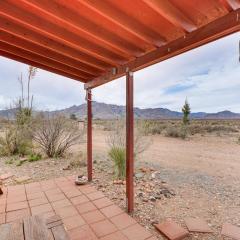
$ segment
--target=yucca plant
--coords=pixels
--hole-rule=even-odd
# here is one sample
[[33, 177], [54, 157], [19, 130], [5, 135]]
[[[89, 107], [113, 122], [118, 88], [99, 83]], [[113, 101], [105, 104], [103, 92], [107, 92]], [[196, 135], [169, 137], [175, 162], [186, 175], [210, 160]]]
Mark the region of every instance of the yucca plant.
[[125, 148], [119, 147], [112, 147], [108, 153], [109, 156], [114, 163], [114, 170], [116, 177], [116, 178], [121, 179], [125, 179], [126, 175], [126, 153]]

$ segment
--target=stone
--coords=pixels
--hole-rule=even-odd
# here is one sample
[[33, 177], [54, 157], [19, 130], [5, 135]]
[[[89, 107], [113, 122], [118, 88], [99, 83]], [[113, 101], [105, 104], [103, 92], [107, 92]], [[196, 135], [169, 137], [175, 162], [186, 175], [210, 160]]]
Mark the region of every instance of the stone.
[[222, 234], [224, 236], [229, 237], [235, 240], [240, 240], [240, 227], [238, 227], [228, 223], [227, 223], [223, 224], [221, 235]]
[[11, 173], [8, 173], [4, 174], [0, 176], [0, 180], [5, 180], [12, 177], [14, 175]]
[[135, 176], [137, 178], [143, 178], [144, 174], [145, 173], [143, 173], [139, 172], [141, 173], [136, 173]]
[[206, 223], [203, 219], [197, 218], [186, 218], [185, 221], [187, 227], [190, 232], [194, 232], [209, 233], [213, 232], [208, 225], [207, 222]]
[[23, 176], [21, 177], [15, 178], [15, 181], [18, 183], [24, 183], [32, 179], [30, 178], [32, 177], [27, 176]]
[[154, 225], [156, 229], [162, 233], [168, 238], [171, 240], [179, 240], [183, 239], [189, 235], [189, 232], [174, 222], [170, 220], [168, 220], [164, 222], [159, 224]]

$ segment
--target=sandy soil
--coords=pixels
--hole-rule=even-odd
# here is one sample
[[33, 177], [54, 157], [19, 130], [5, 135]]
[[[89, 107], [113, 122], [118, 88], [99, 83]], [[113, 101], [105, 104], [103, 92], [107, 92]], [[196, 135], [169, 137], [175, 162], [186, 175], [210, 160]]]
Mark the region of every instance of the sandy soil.
[[[220, 234], [222, 223], [227, 222], [240, 226], [240, 145], [236, 143], [236, 136], [225, 135], [220, 137], [212, 135], [206, 136], [194, 136], [187, 140], [184, 140], [156, 135], [151, 137], [151, 144], [147, 150], [136, 164], [136, 170], [139, 171], [139, 166], [145, 166], [153, 168], [160, 173], [160, 177], [165, 186], [176, 193], [175, 197], [167, 198], [163, 198], [154, 202], [142, 202], [138, 199], [139, 205], [136, 210], [135, 216], [138, 220], [145, 208], [146, 216], [140, 221], [143, 225], [153, 229], [152, 222], [160, 222], [170, 217], [183, 226], [185, 217], [200, 217], [206, 220], [214, 231], [214, 234], [191, 234], [188, 239], [194, 239], [209, 240], [222, 239]], [[4, 164], [4, 159], [0, 160], [0, 174], [9, 171], [13, 172], [16, 176], [23, 175], [29, 175], [35, 180], [57, 176], [75, 174], [79, 171], [77, 170], [63, 171], [62, 167], [69, 163], [70, 159], [52, 160], [44, 160], [32, 163], [27, 163], [19, 167]], [[108, 147], [105, 141], [107, 132], [100, 130], [94, 130], [93, 135], [93, 142], [94, 160], [106, 162], [107, 151]], [[105, 177], [95, 174], [96, 178], [103, 179], [106, 177], [107, 185], [113, 192], [117, 189], [111, 185], [112, 179], [112, 172], [108, 170], [109, 166], [102, 169]], [[75, 146], [72, 150], [74, 152], [83, 151], [87, 148], [85, 144]], [[120, 205], [125, 203], [125, 200], [121, 198]], [[159, 239], [166, 239], [157, 234], [156, 234]], [[109, 190], [109, 197], [114, 194]], [[122, 193], [124, 197], [124, 191]]]
[[[145, 153], [141, 157], [141, 161], [158, 164], [165, 167], [182, 169], [187, 170], [193, 170], [221, 177], [225, 177], [240, 178], [240, 145], [236, 141], [236, 137], [226, 135], [220, 137], [212, 135], [206, 136], [194, 136], [187, 140], [166, 137], [157, 135], [150, 137], [151, 144]], [[107, 152], [108, 147], [105, 140], [107, 132], [99, 130], [94, 130], [93, 135], [93, 150], [95, 154], [103, 153], [102, 154]]]

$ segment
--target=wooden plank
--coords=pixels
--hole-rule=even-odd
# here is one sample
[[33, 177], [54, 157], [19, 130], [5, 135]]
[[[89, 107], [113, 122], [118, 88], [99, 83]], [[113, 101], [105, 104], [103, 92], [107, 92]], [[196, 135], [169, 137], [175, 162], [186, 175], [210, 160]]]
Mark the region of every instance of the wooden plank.
[[59, 215], [55, 215], [51, 217], [46, 220], [46, 224], [48, 224], [59, 221], [60, 220], [61, 220], [60, 216]]
[[218, 39], [236, 32], [240, 31], [240, 8], [226, 15], [192, 32], [185, 35], [185, 36], [175, 40], [163, 46], [136, 59], [118, 67], [114, 71], [110, 71], [103, 75], [88, 82], [84, 85], [85, 89], [91, 89], [111, 81], [120, 77], [126, 74], [127, 69], [130, 71], [136, 71], [144, 68], [151, 65], [165, 60], [203, 45]]
[[47, 228], [50, 229], [52, 228], [63, 224], [62, 220], [58, 220], [60, 221], [57, 221], [47, 224]]
[[52, 232], [54, 236], [54, 239], [57, 240], [70, 240], [70, 239], [66, 231], [63, 226], [62, 224], [61, 226], [59, 226], [52, 228]]
[[16, 222], [14, 223], [8, 224], [4, 224], [0, 226], [0, 240], [24, 240], [23, 228], [23, 224], [20, 222]]
[[28, 218], [24, 219], [24, 230], [25, 240], [49, 240], [49, 233], [46, 226], [44, 219], [39, 216], [35, 216]]
[[11, 228], [10, 224], [2, 224], [4, 225], [0, 225], [0, 239], [3, 240], [8, 240], [8, 238]]

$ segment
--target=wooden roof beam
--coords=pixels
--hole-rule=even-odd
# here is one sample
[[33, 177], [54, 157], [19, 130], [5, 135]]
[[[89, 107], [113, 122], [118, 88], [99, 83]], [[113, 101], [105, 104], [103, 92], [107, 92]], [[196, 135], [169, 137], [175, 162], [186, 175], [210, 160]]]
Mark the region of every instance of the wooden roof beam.
[[123, 64], [128, 59], [106, 48], [92, 42], [84, 38], [65, 29], [59, 25], [54, 22], [48, 21], [46, 25], [46, 19], [52, 19], [47, 16], [43, 14], [39, 11], [35, 14], [34, 9], [21, 0], [16, 1], [14, 0], [5, 0], [0, 2], [0, 8], [1, 14], [5, 14], [4, 15], [14, 19], [20, 24], [24, 26], [29, 29], [51, 38], [52, 40], [57, 41], [75, 49], [75, 51], [79, 51], [110, 64], [115, 65], [119, 64]]
[[75, 69], [80, 70], [93, 76], [92, 74], [95, 74], [95, 77], [103, 71], [101, 71], [95, 68], [92, 68], [85, 64], [77, 61], [73, 59], [54, 51], [50, 49], [47, 49], [41, 46], [27, 40], [11, 34], [2, 30], [0, 32], [0, 40], [4, 42], [8, 43], [17, 47], [37, 54], [41, 56], [55, 61], [66, 65]]
[[36, 67], [53, 73], [64, 76], [65, 77], [73, 79], [85, 83], [83, 82], [87, 82], [79, 77], [72, 74], [69, 74], [60, 70], [55, 69], [45, 65], [35, 62], [31, 60], [26, 59], [7, 52], [2, 50], [0, 50], [0, 56], [2, 56], [19, 62]]
[[0, 50], [10, 53], [23, 58], [26, 59], [31, 60], [35, 62], [39, 63], [43, 65], [48, 66], [54, 69], [59, 70], [68, 74], [71, 74], [79, 77], [79, 79], [83, 79], [86, 80], [93, 77], [91, 75], [84, 73], [83, 72], [60, 63], [54, 61], [36, 54], [17, 47], [12, 45], [11, 44], [0, 41]]
[[185, 15], [176, 7], [168, 0], [161, 1], [157, 0], [143, 0], [145, 3], [146, 4], [165, 18], [174, 25], [183, 29], [184, 31], [189, 32], [190, 32], [197, 29], [197, 27], [195, 23]]
[[123, 65], [108, 73], [89, 82], [84, 85], [85, 89], [90, 89], [106, 83], [125, 75], [127, 70], [130, 71], [135, 71], [170, 58], [213, 41], [233, 33], [240, 31], [240, 9], [238, 9], [192, 32], [185, 35], [185, 36], [171, 42], [135, 60]]
[[57, 52], [65, 55], [77, 61], [82, 62], [90, 66], [99, 70], [104, 70], [108, 68], [109, 69], [113, 67], [113, 65], [107, 63], [97, 59], [84, 53], [79, 52], [70, 47], [55, 41], [55, 42], [50, 38], [28, 29], [17, 22], [14, 19], [4, 15], [0, 13], [0, 29], [1, 29], [12, 34], [28, 41], [30, 41], [47, 49], [50, 49]]
[[[79, 30], [99, 40], [100, 41], [105, 43], [112, 47], [117, 49], [127, 54], [130, 54], [136, 56], [141, 55], [145, 51], [136, 44], [134, 44], [107, 30], [107, 29], [103, 28], [99, 32], [99, 25], [98, 25], [91, 21], [91, 19], [87, 19], [73, 11], [65, 7], [61, 0], [52, 1], [46, 0], [28, 0], [27, 2], [32, 5], [38, 8], [42, 9], [42, 11], [47, 11], [52, 17], [56, 18], [64, 23], [69, 25], [79, 31]], [[75, 7], [77, 10], [81, 7], [80, 3], [76, 1], [71, 2], [71, 7]]]
[[143, 25], [130, 16], [129, 16], [115, 8], [111, 6], [111, 5], [104, 1], [94, 0], [82, 0], [81, 3], [84, 4], [99, 14], [103, 16], [116, 24], [132, 34], [133, 34], [144, 41], [159, 47], [166, 43], [166, 39], [162, 36], [150, 29], [142, 26]]
[[239, 8], [240, 8], [240, 0], [220, 0], [220, 1], [225, 8], [229, 11], [235, 10]]

